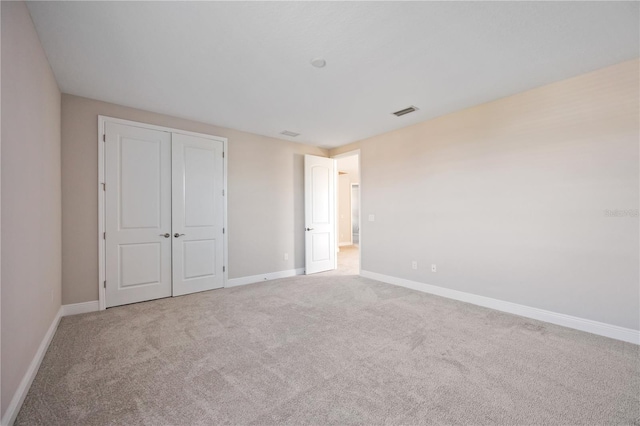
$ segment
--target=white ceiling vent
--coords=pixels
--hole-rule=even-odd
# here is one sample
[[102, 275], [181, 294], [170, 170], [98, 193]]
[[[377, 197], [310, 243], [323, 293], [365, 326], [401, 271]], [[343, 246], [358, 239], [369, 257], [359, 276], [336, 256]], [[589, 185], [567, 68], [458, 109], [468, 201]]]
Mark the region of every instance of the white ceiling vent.
[[295, 137], [299, 136], [299, 133], [292, 132], [292, 131], [285, 130], [280, 133], [283, 135], [289, 136], [291, 137]]
[[414, 106], [410, 106], [406, 108], [392, 113], [398, 117], [411, 113], [420, 109]]

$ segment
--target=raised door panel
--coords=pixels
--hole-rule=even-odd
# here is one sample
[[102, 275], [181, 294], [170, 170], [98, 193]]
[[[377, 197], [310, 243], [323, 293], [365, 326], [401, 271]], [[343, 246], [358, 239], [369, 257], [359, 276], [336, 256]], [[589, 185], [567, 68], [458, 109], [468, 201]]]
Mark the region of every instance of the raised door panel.
[[161, 175], [162, 171], [162, 140], [141, 140], [122, 136], [118, 141], [119, 149], [119, 205], [120, 229], [131, 229], [150, 228], [157, 229], [161, 227], [161, 212], [162, 188], [163, 180]]
[[321, 165], [314, 165], [311, 170], [312, 188], [312, 218], [311, 225], [329, 224], [331, 214], [329, 210], [330, 202], [329, 198], [330, 194], [329, 186], [331, 182], [330, 175], [331, 170], [327, 166]]
[[184, 228], [213, 226], [216, 221], [216, 165], [215, 150], [189, 146], [184, 146]]
[[326, 233], [315, 233], [311, 234], [312, 242], [312, 261], [317, 262], [330, 260], [331, 256], [330, 245], [331, 240], [330, 237], [330, 233], [324, 232]]
[[183, 279], [189, 279], [215, 276], [217, 272], [215, 266], [217, 262], [216, 255], [216, 239], [208, 239], [210, 240], [188, 241], [184, 242], [184, 258]]
[[161, 263], [162, 255], [162, 249], [160, 241], [153, 243], [131, 244], [119, 244], [119, 284], [120, 288], [160, 284], [162, 277]]

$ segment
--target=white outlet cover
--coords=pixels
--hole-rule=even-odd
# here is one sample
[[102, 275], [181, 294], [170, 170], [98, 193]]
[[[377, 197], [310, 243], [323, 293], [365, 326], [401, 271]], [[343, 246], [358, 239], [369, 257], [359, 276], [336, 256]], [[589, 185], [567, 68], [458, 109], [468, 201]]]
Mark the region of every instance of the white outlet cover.
[[369, 214], [368, 219], [370, 222], [374, 222], [375, 220], [375, 215], [373, 214]]
[[431, 270], [432, 272], [436, 272], [436, 264], [432, 264], [431, 266]]

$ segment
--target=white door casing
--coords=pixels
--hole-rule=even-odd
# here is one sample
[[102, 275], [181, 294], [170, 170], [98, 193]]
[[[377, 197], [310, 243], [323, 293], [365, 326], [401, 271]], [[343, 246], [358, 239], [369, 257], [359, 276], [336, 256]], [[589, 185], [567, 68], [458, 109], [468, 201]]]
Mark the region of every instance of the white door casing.
[[304, 163], [305, 207], [305, 273], [310, 274], [336, 269], [336, 248], [335, 237], [336, 233], [335, 210], [334, 204], [335, 200], [336, 163], [334, 159], [309, 155], [305, 155]]
[[171, 296], [171, 134], [167, 132], [136, 127], [107, 122], [105, 126], [105, 181], [107, 189], [105, 199], [105, 249], [106, 295], [107, 307]]
[[174, 133], [172, 143], [172, 224], [173, 252], [173, 296], [224, 287], [223, 270], [224, 185], [223, 142], [199, 137]]

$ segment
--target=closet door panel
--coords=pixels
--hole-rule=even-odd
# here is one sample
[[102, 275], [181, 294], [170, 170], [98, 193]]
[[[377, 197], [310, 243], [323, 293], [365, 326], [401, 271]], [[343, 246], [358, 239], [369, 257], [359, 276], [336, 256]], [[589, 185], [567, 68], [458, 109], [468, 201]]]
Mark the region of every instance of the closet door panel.
[[172, 211], [173, 237], [173, 296], [223, 287], [223, 179], [224, 175], [223, 164], [223, 143], [215, 140], [173, 133], [172, 146], [172, 170], [173, 178]]
[[105, 203], [105, 222], [106, 306], [109, 307], [166, 297], [171, 295], [171, 166], [171, 133], [108, 122], [105, 126], [105, 180], [106, 184]]

